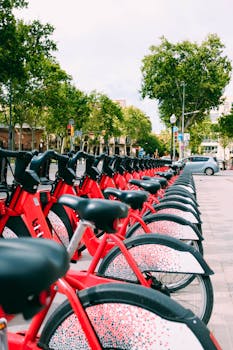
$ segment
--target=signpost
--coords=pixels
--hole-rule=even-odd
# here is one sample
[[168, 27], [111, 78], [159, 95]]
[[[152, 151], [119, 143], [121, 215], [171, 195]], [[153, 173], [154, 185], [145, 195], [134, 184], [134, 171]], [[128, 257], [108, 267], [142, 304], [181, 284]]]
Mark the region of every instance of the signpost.
[[70, 136], [70, 151], [74, 150], [73, 149], [73, 138], [75, 134], [74, 125], [74, 119], [70, 119], [69, 122], [69, 124], [67, 126], [68, 136]]

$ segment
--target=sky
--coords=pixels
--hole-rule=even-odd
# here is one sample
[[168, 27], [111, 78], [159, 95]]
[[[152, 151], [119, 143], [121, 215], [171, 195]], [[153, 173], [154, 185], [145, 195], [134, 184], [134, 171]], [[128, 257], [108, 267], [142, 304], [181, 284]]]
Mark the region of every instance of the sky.
[[[37, 19], [44, 23], [50, 23], [55, 27], [53, 39], [57, 44], [58, 50], [55, 55], [62, 69], [72, 76], [73, 82], [76, 87], [84, 92], [89, 93], [94, 90], [105, 94], [112, 99], [124, 99], [127, 106], [132, 105], [139, 108], [149, 116], [152, 123], [153, 132], [159, 132], [162, 128], [159, 118], [156, 100], [141, 99], [140, 90], [142, 77], [141, 72], [142, 60], [149, 52], [150, 46], [160, 44], [160, 37], [165, 36], [168, 41], [175, 43], [185, 40], [200, 43], [211, 33], [217, 34], [225, 46], [225, 54], [233, 61], [233, 28], [232, 24], [233, 0], [83, 0], [28, 0], [28, 8], [16, 12], [17, 17], [21, 17], [27, 22]], [[232, 95], [233, 83], [231, 82], [226, 90], [226, 94]]]

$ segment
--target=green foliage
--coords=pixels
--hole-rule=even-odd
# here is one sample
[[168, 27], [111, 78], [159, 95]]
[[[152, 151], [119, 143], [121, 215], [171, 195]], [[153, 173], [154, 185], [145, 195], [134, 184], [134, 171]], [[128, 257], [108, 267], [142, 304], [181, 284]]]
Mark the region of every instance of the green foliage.
[[1, 12], [2, 12], [6, 14], [10, 14], [10, 16], [13, 9], [14, 9], [27, 7], [28, 3], [28, 1], [24, 0], [0, 0], [0, 6]]
[[90, 132], [91, 131], [97, 134], [99, 134], [104, 131], [104, 137], [107, 142], [108, 137], [115, 136], [120, 136], [121, 132], [121, 124], [123, 120], [123, 116], [121, 107], [107, 96], [103, 94], [95, 92], [92, 92], [89, 96], [89, 102], [88, 106], [90, 109], [90, 114], [87, 119], [83, 121], [82, 129], [86, 132]]
[[14, 8], [26, 7], [27, 3], [26, 1], [20, 1], [0, 0], [0, 68], [0, 83], [6, 83], [10, 79], [19, 79], [24, 77], [24, 54], [25, 54], [21, 39], [17, 29], [17, 22], [12, 12]]
[[53, 27], [48, 24], [43, 25], [38, 21], [34, 21], [29, 24], [25, 24], [22, 20], [17, 21], [12, 12], [14, 8], [25, 7], [28, 3], [25, 1], [2, 1], [0, 9], [0, 64], [1, 68], [0, 75], [0, 102], [1, 106], [4, 110], [4, 122], [10, 125], [14, 125], [18, 123], [21, 125], [25, 122], [33, 126], [38, 125], [44, 104], [41, 100], [46, 101], [42, 92], [45, 78], [48, 72], [48, 62], [49, 58], [51, 62], [50, 66], [55, 67], [51, 54], [56, 48], [56, 44], [49, 38], [53, 32]]
[[150, 134], [152, 129], [151, 122], [148, 116], [147, 116], [139, 109], [133, 106], [128, 106], [130, 107], [125, 107], [123, 110], [124, 119], [123, 128], [123, 133], [128, 136], [132, 138], [130, 139], [138, 140], [143, 138]]
[[75, 128], [79, 130], [82, 126], [83, 121], [89, 114], [89, 109], [88, 105], [89, 101], [88, 97], [82, 92], [78, 90], [69, 82], [64, 82], [59, 84], [56, 88], [51, 90], [51, 85], [49, 91], [46, 91], [48, 98], [48, 107], [45, 111], [45, 122], [46, 130], [51, 133], [55, 133], [61, 136], [65, 136], [66, 132], [66, 129], [70, 119], [74, 119]]
[[219, 106], [224, 89], [230, 80], [230, 74], [232, 69], [230, 61], [223, 53], [224, 46], [221, 42], [217, 35], [211, 34], [200, 45], [187, 41], [179, 42], [175, 44], [170, 43], [165, 37], [161, 37], [161, 44], [158, 46], [151, 46], [149, 55], [145, 56], [142, 62], [142, 86], [141, 91], [142, 97], [147, 97], [158, 100], [161, 120], [168, 126], [170, 117], [173, 113], [177, 116], [181, 116], [182, 110], [183, 93], [185, 90], [185, 113], [199, 110], [199, 113], [186, 115], [184, 125], [185, 129], [190, 128], [195, 122], [204, 120], [205, 116], [210, 109]]
[[163, 153], [165, 148], [164, 144], [156, 135], [152, 134], [152, 127], [151, 122], [148, 116], [139, 109], [133, 106], [129, 106], [124, 108], [123, 109], [124, 120], [122, 128], [122, 133], [131, 138], [138, 145], [144, 148], [146, 154], [153, 156], [157, 149], [159, 154]]
[[[215, 132], [217, 133], [221, 146], [225, 149], [233, 139], [233, 109], [231, 109], [231, 112], [227, 115], [222, 115], [218, 120], [218, 122], [215, 127]], [[225, 155], [224, 153], [224, 157], [225, 159]]]
[[149, 156], [154, 156], [157, 151], [159, 155], [163, 155], [164, 152], [166, 147], [165, 146], [159, 139], [157, 136], [151, 133], [148, 134], [140, 137], [138, 140], [138, 144], [139, 146], [144, 148], [145, 153], [151, 155]]
[[204, 138], [205, 139], [214, 139], [216, 138], [216, 134], [213, 128], [213, 125], [209, 117], [205, 117], [205, 119], [200, 121], [196, 121], [192, 128], [190, 130], [190, 139], [189, 148], [191, 149], [191, 153], [200, 153], [200, 146]]
[[169, 153], [170, 155], [171, 138], [171, 128], [167, 129], [165, 129], [161, 131], [161, 132], [158, 136], [159, 140], [164, 146], [163, 150], [165, 154], [161, 154], [164, 155]]
[[221, 116], [218, 121], [218, 132], [232, 139], [233, 139], [233, 108], [230, 113], [231, 114]]

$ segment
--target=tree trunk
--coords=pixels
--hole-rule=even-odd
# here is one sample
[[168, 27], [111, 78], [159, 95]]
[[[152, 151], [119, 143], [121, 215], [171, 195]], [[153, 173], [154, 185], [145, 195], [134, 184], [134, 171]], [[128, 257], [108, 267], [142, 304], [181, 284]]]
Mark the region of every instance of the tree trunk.
[[22, 125], [20, 125], [19, 133], [19, 137], [18, 148], [20, 152], [22, 149]]
[[47, 132], [46, 137], [46, 149], [49, 150], [49, 135]]
[[64, 152], [65, 147], [66, 143], [65, 141], [65, 137], [63, 137], [61, 141], [61, 150], [60, 151], [62, 155]]
[[32, 138], [31, 143], [31, 150], [35, 149], [34, 148], [34, 142], [35, 136], [34, 129], [32, 126], [31, 131]]

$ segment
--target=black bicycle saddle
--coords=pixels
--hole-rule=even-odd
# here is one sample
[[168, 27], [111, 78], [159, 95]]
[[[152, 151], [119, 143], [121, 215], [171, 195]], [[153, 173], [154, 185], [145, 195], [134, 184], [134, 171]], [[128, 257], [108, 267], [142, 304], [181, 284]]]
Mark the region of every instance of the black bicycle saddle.
[[40, 293], [48, 289], [50, 285], [66, 273], [69, 267], [69, 258], [65, 248], [61, 245], [49, 240], [44, 239], [24, 238], [18, 239], [4, 239], [0, 240], [0, 303], [6, 313], [10, 314], [23, 313], [25, 318], [29, 318], [41, 309], [42, 305], [40, 301]]

